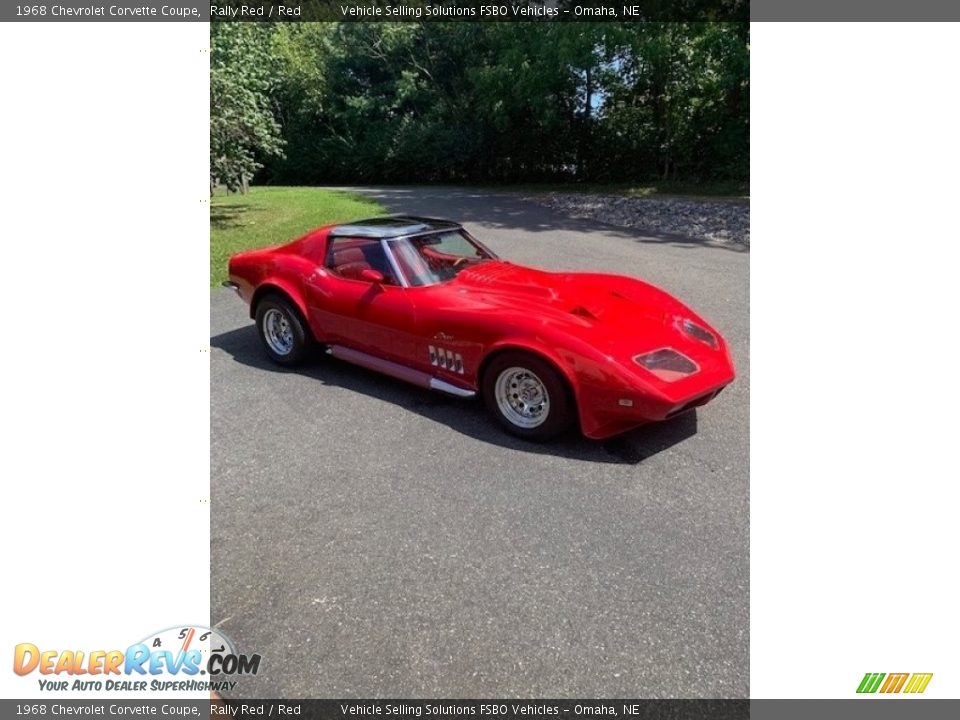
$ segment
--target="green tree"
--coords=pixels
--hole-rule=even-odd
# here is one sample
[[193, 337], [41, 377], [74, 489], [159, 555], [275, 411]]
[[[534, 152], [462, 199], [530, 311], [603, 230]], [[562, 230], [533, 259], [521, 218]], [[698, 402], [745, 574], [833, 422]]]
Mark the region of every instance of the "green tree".
[[[229, 119], [217, 155], [246, 173], [263, 161], [258, 180], [283, 183], [541, 181], [627, 182], [656, 180], [745, 180], [748, 175], [749, 124], [749, 32], [747, 23], [432, 23], [303, 23], [265, 29], [252, 24], [225, 24], [232, 34], [222, 39], [224, 78], [211, 80], [231, 85], [217, 92], [238, 110], [216, 116]], [[275, 122], [280, 121], [287, 154], [279, 154]], [[238, 136], [255, 142], [235, 143]]]
[[219, 182], [234, 190], [246, 190], [247, 183], [262, 166], [260, 159], [282, 156], [283, 143], [280, 126], [273, 114], [270, 96], [272, 90], [271, 73], [276, 67], [271, 50], [271, 29], [256, 23], [212, 23], [211, 28], [210, 121], [210, 174], [211, 190]]

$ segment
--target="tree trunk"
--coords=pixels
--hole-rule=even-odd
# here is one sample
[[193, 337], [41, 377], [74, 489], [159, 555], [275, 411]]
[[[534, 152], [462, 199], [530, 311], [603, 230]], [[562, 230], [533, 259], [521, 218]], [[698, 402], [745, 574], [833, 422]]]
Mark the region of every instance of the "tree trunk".
[[592, 69], [588, 66], [585, 70], [585, 102], [578, 141], [578, 150], [577, 175], [579, 179], [583, 180], [587, 175], [588, 170], [589, 142], [592, 109], [593, 81]]

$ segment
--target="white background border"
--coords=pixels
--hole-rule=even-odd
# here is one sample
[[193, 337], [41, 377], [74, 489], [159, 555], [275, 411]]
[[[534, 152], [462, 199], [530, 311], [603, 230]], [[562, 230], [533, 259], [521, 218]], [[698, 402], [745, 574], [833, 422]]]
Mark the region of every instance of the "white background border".
[[866, 672], [934, 672], [925, 697], [960, 697], [957, 573], [958, 435], [954, 411], [960, 398], [954, 365], [958, 347], [958, 199], [960, 164], [960, 95], [957, 83], [960, 26], [948, 24], [769, 24], [752, 24], [751, 132], [751, 694], [758, 698], [850, 698]]
[[4, 599], [0, 639], [2, 696], [16, 698], [40, 697], [36, 673], [23, 679], [12, 673], [13, 647], [27, 641], [45, 650], [121, 650], [152, 632], [180, 623], [209, 624], [209, 185], [209, 25], [146, 23], [0, 23], [3, 161], [0, 165], [2, 244], [2, 365], [3, 449], [0, 458]]

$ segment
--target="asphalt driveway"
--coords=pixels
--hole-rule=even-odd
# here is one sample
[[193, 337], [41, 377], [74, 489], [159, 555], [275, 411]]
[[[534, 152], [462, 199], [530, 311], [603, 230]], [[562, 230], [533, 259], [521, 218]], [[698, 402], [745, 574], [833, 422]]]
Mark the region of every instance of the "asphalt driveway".
[[740, 378], [713, 403], [691, 414], [602, 443], [571, 435], [549, 445], [533, 445], [508, 436], [487, 418], [480, 402], [446, 398], [331, 359], [320, 359], [301, 371], [286, 371], [267, 362], [243, 304], [228, 290], [211, 292], [211, 618], [243, 651], [263, 654], [260, 675], [240, 682], [233, 697], [746, 697], [749, 691], [749, 253], [741, 246], [714, 245], [679, 237], [654, 237], [592, 221], [570, 219], [513, 195], [435, 188], [363, 189], [392, 210], [455, 218], [504, 258], [549, 269], [612, 271], [641, 277], [679, 296], [718, 328], [730, 342]]

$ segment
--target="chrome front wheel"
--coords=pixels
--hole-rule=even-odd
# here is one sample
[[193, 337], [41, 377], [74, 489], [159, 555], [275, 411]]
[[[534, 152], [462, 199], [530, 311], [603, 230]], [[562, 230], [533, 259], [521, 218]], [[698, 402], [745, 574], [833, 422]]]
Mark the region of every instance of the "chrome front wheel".
[[531, 429], [541, 426], [549, 416], [550, 404], [550, 395], [543, 381], [531, 370], [520, 367], [511, 367], [502, 371], [496, 380], [495, 395], [498, 407], [502, 415], [510, 422], [520, 428]]
[[557, 368], [543, 357], [519, 350], [507, 350], [497, 354], [486, 363], [481, 380], [481, 390], [488, 409], [501, 425], [510, 433], [529, 440], [547, 440], [565, 431], [576, 420], [576, 407], [569, 384]]

